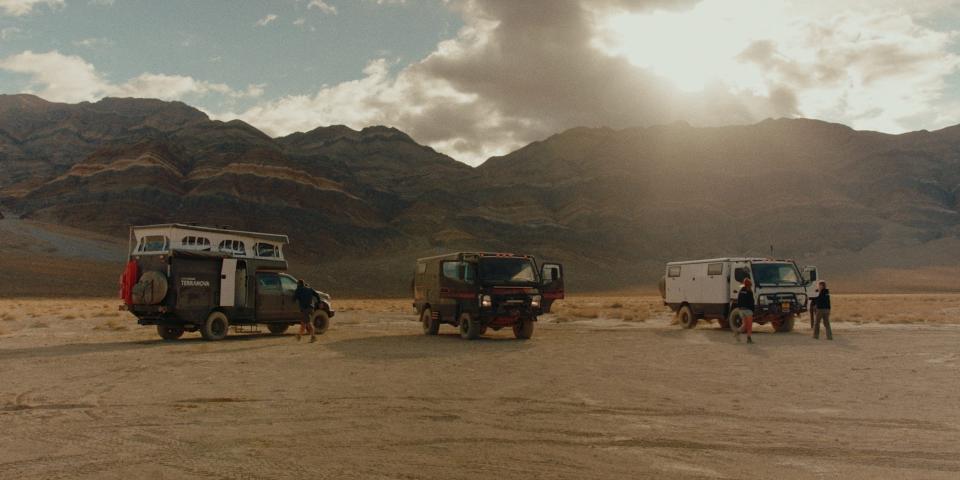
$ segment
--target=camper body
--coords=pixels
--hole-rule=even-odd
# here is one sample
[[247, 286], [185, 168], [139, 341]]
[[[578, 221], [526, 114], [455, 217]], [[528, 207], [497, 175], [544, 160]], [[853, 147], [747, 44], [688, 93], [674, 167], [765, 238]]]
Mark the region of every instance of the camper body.
[[771, 323], [776, 331], [792, 331], [795, 317], [806, 310], [810, 291], [817, 274], [816, 267], [806, 267], [801, 270], [794, 261], [757, 258], [718, 258], [712, 259], [668, 263], [661, 285], [661, 292], [665, 304], [676, 313], [680, 324], [686, 328], [693, 328], [699, 319], [717, 319], [723, 328], [729, 328], [736, 317], [731, 315], [744, 279], [749, 277], [753, 281], [755, 304], [754, 323], [762, 324]]
[[[166, 339], [177, 339], [185, 332], [200, 331], [204, 338], [214, 340], [224, 338], [229, 326], [265, 324], [272, 333], [279, 334], [301, 321], [301, 313], [293, 294], [297, 286], [297, 279], [286, 273], [287, 265], [282, 249], [288, 242], [287, 236], [175, 224], [131, 228], [131, 249], [127, 271], [123, 280], [127, 285], [124, 308], [134, 314], [141, 325], [157, 325], [159, 335]], [[314, 324], [321, 332], [326, 330], [329, 320], [334, 314], [329, 295], [314, 290]]]
[[545, 264], [539, 269], [533, 256], [501, 253], [475, 253], [463, 252], [426, 258], [417, 260], [413, 286], [414, 300], [413, 305], [420, 317], [425, 335], [436, 335], [442, 323], [458, 327], [463, 338], [470, 339], [478, 338], [489, 328], [496, 330], [511, 326], [517, 339], [531, 338], [538, 315], [548, 313], [553, 302], [564, 297], [563, 267], [559, 264]]

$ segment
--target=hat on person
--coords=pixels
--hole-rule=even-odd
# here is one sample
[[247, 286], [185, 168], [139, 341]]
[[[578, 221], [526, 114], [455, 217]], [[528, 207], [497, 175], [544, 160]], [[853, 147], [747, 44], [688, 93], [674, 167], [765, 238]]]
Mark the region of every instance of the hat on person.
[[744, 278], [743, 284], [748, 286], [751, 285], [752, 285], [752, 281], [749, 277], [745, 277], [747, 278]]

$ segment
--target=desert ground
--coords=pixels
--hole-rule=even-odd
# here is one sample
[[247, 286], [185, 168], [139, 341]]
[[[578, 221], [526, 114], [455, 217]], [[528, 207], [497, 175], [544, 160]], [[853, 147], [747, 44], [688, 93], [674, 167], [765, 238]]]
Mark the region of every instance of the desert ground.
[[141, 479], [360, 478], [364, 479], [535, 478], [553, 479], [612, 478], [906, 478], [960, 478], [960, 295], [834, 295], [835, 341], [813, 341], [806, 320], [792, 333], [774, 334], [769, 326], [757, 326], [756, 345], [740, 344], [714, 324], [702, 323], [694, 330], [681, 330], [654, 296], [571, 297], [541, 319], [533, 339], [519, 342], [505, 329], [473, 342], [462, 341], [448, 325], [438, 337], [423, 337], [407, 300], [340, 300], [330, 330], [315, 344], [296, 341], [294, 335], [236, 334], [221, 342], [203, 342], [193, 333], [176, 342], [161, 342], [151, 327], [141, 327], [112, 300], [0, 299], [0, 479]]

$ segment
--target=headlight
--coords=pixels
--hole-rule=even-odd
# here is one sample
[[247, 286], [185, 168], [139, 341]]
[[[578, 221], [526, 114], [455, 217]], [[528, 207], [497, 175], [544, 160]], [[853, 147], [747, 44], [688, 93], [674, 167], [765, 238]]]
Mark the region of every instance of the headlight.
[[539, 308], [541, 303], [541, 296], [539, 295], [535, 295], [531, 297], [531, 307], [534, 308]]
[[490, 296], [488, 295], [482, 295], [480, 301], [481, 307], [486, 308], [490, 308], [492, 305], [492, 300]]
[[805, 305], [807, 303], [808, 299], [808, 297], [804, 294], [800, 294], [796, 296], [799, 304]]
[[769, 297], [763, 296], [762, 295], [759, 299], [759, 304], [762, 305], [766, 305], [770, 303], [770, 301]]

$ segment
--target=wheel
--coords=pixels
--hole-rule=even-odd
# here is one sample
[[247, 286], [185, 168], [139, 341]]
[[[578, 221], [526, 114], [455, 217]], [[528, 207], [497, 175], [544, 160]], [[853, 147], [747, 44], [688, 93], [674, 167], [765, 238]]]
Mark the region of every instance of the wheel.
[[478, 319], [477, 319], [468, 313], [464, 312], [459, 316], [459, 328], [461, 337], [464, 339], [472, 340], [480, 337], [483, 328]]
[[329, 316], [326, 311], [321, 309], [314, 312], [312, 318], [312, 322], [316, 335], [320, 335], [324, 334], [327, 330], [329, 326]]
[[179, 327], [174, 327], [161, 325], [157, 325], [157, 330], [160, 337], [164, 340], [170, 341], [179, 339], [184, 333], [184, 329]]
[[229, 321], [226, 315], [221, 312], [212, 312], [208, 317], [206, 321], [200, 330], [203, 338], [205, 340], [211, 341], [224, 339], [227, 335], [229, 326]]
[[777, 333], [782, 333], [790, 332], [793, 330], [795, 322], [795, 318], [791, 316], [789, 317], [785, 317], [778, 319], [772, 321], [772, 325]]
[[425, 308], [421, 314], [421, 320], [423, 331], [425, 335], [437, 335], [439, 331], [440, 324], [439, 319], [434, 319], [432, 311], [430, 308]]
[[679, 322], [682, 327], [686, 329], [691, 329], [695, 327], [698, 321], [694, 314], [689, 306], [685, 305], [678, 311], [677, 316]]
[[267, 324], [267, 328], [272, 335], [281, 335], [285, 333], [288, 329], [290, 325], [288, 324]]
[[736, 309], [731, 311], [728, 315], [726, 322], [728, 328], [734, 331], [740, 331], [743, 326], [743, 318], [738, 314]]
[[534, 319], [523, 319], [513, 326], [513, 330], [514, 334], [517, 339], [528, 339], [532, 337], [534, 330], [535, 323]]

